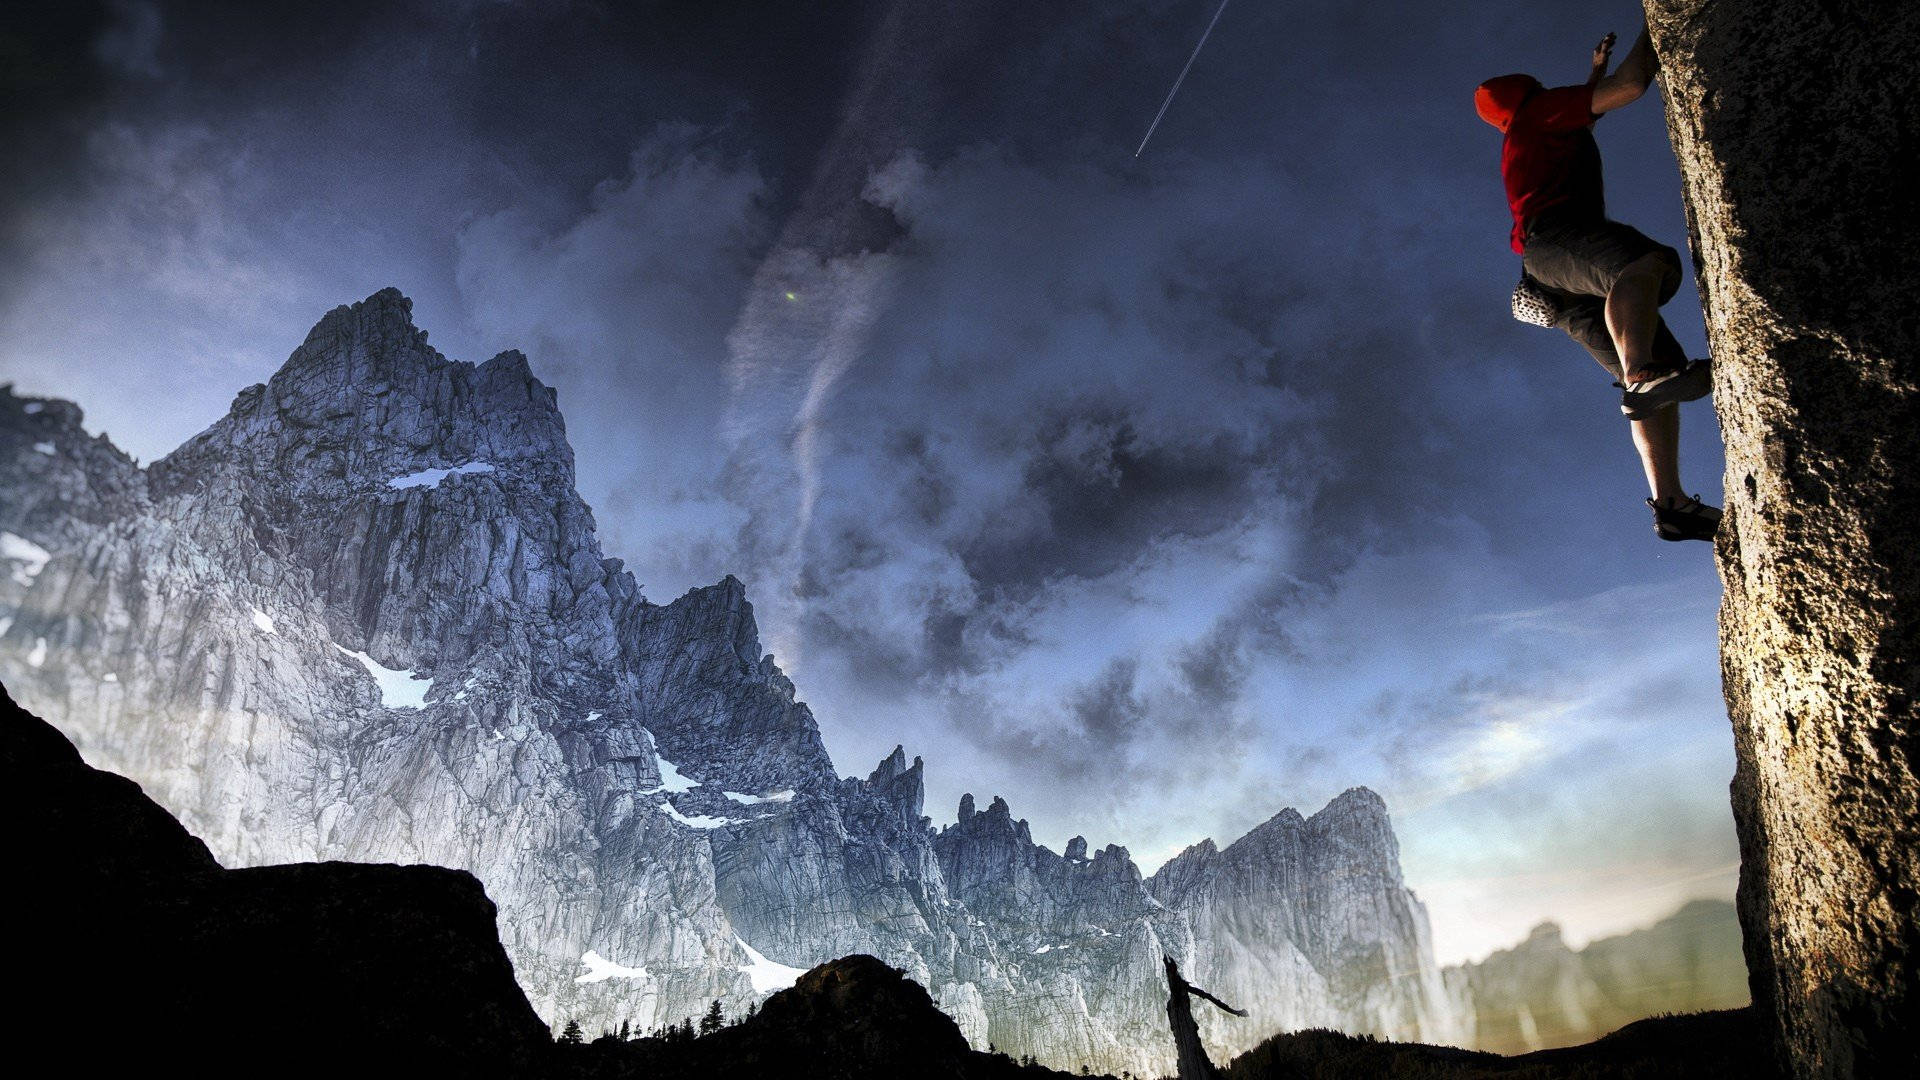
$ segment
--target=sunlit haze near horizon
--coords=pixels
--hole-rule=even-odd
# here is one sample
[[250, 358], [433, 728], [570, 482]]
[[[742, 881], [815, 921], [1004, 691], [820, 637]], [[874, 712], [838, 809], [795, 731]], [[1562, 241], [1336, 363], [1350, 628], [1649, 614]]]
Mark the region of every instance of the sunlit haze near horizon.
[[[557, 394], [602, 542], [661, 604], [731, 572], [745, 582], [764, 640], [812, 709], [840, 772], [865, 776], [897, 743], [927, 761], [928, 814], [948, 824], [962, 793], [1003, 797], [1056, 852], [1073, 836], [1128, 846], [1144, 873], [1206, 836], [1224, 845], [1289, 805], [1310, 815], [1349, 786], [1373, 787], [1391, 809], [1407, 882], [1430, 907], [1440, 962], [1482, 957], [1551, 918], [1576, 942], [1649, 924], [1693, 897], [1731, 898], [1738, 857], [1726, 793], [1735, 758], [1719, 686], [1712, 549], [1658, 542], [1609, 380], [1573, 343], [1508, 317], [1515, 264], [1498, 174], [1499, 136], [1473, 115], [1473, 85], [1511, 70], [1577, 83], [1596, 39], [1639, 32], [1637, 3], [1358, 5], [1320, 0], [1229, 7], [1143, 154], [1132, 153], [1216, 5], [1212, 0], [1075, 5], [568, 5], [361, 3], [227, 7], [130, 1], [44, 20], [47, 72], [14, 120], [0, 286], [0, 384], [81, 404], [89, 427], [148, 463], [216, 420], [241, 388], [268, 378], [326, 310], [394, 285], [442, 353], [469, 362], [518, 348]], [[1678, 175], [1656, 93], [1599, 123], [1611, 214], [1685, 250]], [[1722, 461], [1710, 408], [1686, 411], [1682, 461], [1689, 488], [1717, 502]], [[1693, 356], [1706, 350], [1691, 273], [1666, 315]]]

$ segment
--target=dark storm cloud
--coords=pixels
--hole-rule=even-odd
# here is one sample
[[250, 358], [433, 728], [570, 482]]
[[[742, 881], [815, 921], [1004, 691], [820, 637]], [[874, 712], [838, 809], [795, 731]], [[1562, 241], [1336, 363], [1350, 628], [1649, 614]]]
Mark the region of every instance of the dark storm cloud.
[[11, 267], [19, 261], [23, 213], [49, 190], [68, 182], [81, 155], [81, 136], [108, 98], [117, 77], [113, 64], [102, 61], [99, 45], [122, 31], [108, 5], [55, 0], [23, 1], [0, 10], [0, 112], [0, 144], [7, 148], [0, 161], [0, 263]]
[[1149, 719], [1146, 704], [1137, 690], [1138, 662], [1131, 658], [1119, 658], [1110, 662], [1100, 677], [1091, 684], [1079, 688], [1070, 698], [1069, 711], [1077, 735], [1102, 745], [1123, 745], [1131, 742], [1134, 735]]
[[[1139, 658], [1115, 657], [1091, 679], [1068, 690], [1059, 709], [1039, 708], [1020, 718], [1007, 715], [1004, 706], [972, 700], [969, 715], [992, 752], [1040, 770], [1046, 775], [1073, 785], [1096, 779], [1118, 786], [1162, 790], [1186, 777], [1205, 775], [1214, 783], [1231, 783], [1252, 725], [1244, 719], [1216, 710], [1214, 702], [1173, 690], [1151, 688], [1143, 683]], [[1112, 795], [1080, 788], [1064, 788], [1085, 809], [1110, 810]], [[1058, 808], [1053, 799], [1040, 799], [1034, 804], [1050, 811]], [[1177, 755], [1164, 752], [1169, 743], [1183, 748]]]
[[[185, 129], [209, 131], [227, 167], [261, 174], [258, 187], [225, 192], [224, 209], [257, 232], [255, 244], [287, 249], [315, 239], [284, 234], [289, 214], [324, 227], [332, 217], [335, 244], [353, 245], [348, 229], [380, 229], [386, 246], [418, 234], [441, 246], [466, 214], [510, 206], [552, 218], [581, 211], [595, 185], [621, 172], [631, 153], [662, 123], [706, 129], [738, 154], [751, 151], [777, 210], [798, 200], [819, 150], [841, 122], [840, 107], [860, 44], [885, 9], [879, 4], [792, 5], [671, 2], [612, 4], [395, 3], [370, 0], [241, 4], [195, 0], [118, 0], [112, 3], [11, 4], [0, 36], [7, 54], [6, 164], [0, 167], [10, 222], [39, 209], [117, 197], [114, 173], [89, 152], [89, 142], [122, 127], [148, 143]], [[376, 280], [420, 293], [425, 265], [394, 265]], [[406, 251], [408, 262], [425, 264], [425, 252]]]
[[1061, 576], [1101, 577], [1135, 560], [1144, 547], [1171, 537], [1211, 535], [1237, 519], [1250, 499], [1251, 474], [1262, 456], [1257, 448], [1235, 446], [1225, 433], [1208, 433], [1197, 443], [1148, 446], [1125, 414], [1110, 407], [1083, 412], [1043, 415], [1026, 454], [1019, 511], [1008, 513], [1009, 527], [976, 537], [960, 551], [967, 569], [989, 594], [1023, 594]]

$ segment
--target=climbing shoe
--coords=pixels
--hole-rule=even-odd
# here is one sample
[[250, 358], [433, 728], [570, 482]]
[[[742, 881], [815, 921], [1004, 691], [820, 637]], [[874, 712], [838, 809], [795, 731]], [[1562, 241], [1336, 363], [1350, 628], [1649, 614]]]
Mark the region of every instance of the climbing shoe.
[[1708, 359], [1695, 359], [1682, 366], [1637, 383], [1614, 383], [1623, 391], [1622, 412], [1630, 420], [1646, 419], [1662, 408], [1679, 402], [1695, 400], [1711, 392], [1711, 365]]
[[1723, 511], [1704, 503], [1696, 496], [1665, 506], [1651, 498], [1646, 500], [1648, 506], [1653, 509], [1654, 529], [1660, 538], [1668, 541], [1713, 540]]

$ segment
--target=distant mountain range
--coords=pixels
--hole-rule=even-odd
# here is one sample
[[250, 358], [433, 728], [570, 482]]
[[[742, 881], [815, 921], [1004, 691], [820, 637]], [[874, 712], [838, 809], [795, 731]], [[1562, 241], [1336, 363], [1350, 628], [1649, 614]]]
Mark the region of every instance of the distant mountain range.
[[1588, 1042], [1638, 1019], [1670, 1012], [1741, 1009], [1750, 1002], [1739, 924], [1732, 902], [1700, 900], [1691, 902], [1650, 927], [1593, 941], [1577, 951], [1566, 945], [1558, 925], [1543, 922], [1521, 943], [1478, 962], [1446, 969], [1447, 978], [1473, 1010], [1474, 1047], [1505, 1055]]
[[937, 829], [923, 813], [922, 762], [898, 749], [863, 779], [839, 776], [807, 707], [761, 645], [744, 585], [731, 577], [660, 606], [598, 545], [555, 398], [516, 351], [473, 366], [430, 349], [405, 297], [390, 289], [326, 315], [270, 381], [241, 391], [226, 417], [146, 469], [83, 429], [76, 405], [0, 392], [0, 677], [25, 706], [57, 723], [93, 765], [130, 775], [231, 866], [321, 860], [427, 862], [473, 871], [499, 906], [499, 932], [530, 1001], [549, 1022], [643, 1029], [764, 998], [818, 962], [870, 953], [924, 985], [971, 1043], [1057, 1065], [1151, 1074], [1169, 1068], [1159, 957], [1171, 954], [1196, 982], [1253, 1011], [1248, 1021], [1209, 1015], [1202, 1034], [1228, 1055], [1276, 1031], [1320, 1026], [1435, 1043], [1550, 1042], [1622, 1010], [1700, 1007], [1685, 978], [1726, 981], [1719, 952], [1679, 967], [1637, 957], [1674, 946], [1664, 937], [1569, 956], [1535, 943], [1444, 974], [1434, 962], [1425, 910], [1403, 881], [1385, 804], [1357, 787], [1309, 818], [1287, 809], [1224, 849], [1204, 841], [1144, 879], [1123, 847], [1040, 847], [1002, 799], [962, 802], [956, 823]]

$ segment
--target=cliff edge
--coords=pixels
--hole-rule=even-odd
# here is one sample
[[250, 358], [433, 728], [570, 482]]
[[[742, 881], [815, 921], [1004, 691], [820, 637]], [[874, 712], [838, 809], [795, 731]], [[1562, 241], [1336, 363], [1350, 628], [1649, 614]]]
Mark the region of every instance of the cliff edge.
[[1739, 902], [1754, 1001], [1774, 1019], [1782, 1060], [1800, 1077], [1899, 1075], [1915, 1061], [1904, 1031], [1914, 1023], [1920, 924], [1920, 786], [1916, 786], [1915, 698], [1920, 678], [1920, 326], [1913, 299], [1920, 281], [1920, 249], [1910, 240], [1920, 196], [1911, 174], [1920, 119], [1920, 4], [1776, 0], [1647, 0], [1714, 354], [1716, 404], [1726, 444], [1726, 522], [1720, 542], [1722, 670], [1738, 757], [1732, 800], [1743, 854]]

